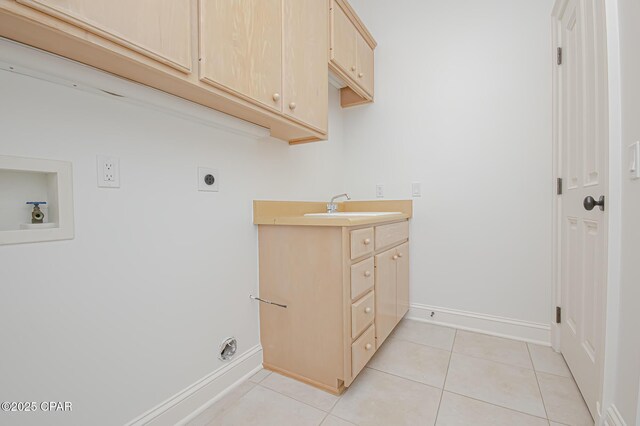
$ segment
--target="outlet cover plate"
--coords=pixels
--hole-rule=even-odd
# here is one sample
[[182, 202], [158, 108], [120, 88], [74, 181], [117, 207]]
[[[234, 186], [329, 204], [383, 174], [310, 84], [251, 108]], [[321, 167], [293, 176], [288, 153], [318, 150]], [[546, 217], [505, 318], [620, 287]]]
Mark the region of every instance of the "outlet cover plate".
[[629, 165], [628, 170], [629, 174], [629, 178], [633, 180], [640, 179], [640, 140], [628, 146], [628, 155]]
[[381, 184], [377, 184], [376, 187], [376, 198], [384, 198], [384, 186]]
[[219, 177], [220, 179], [219, 170], [211, 168], [199, 167], [198, 170], [198, 190], [208, 192], [219, 192]]
[[120, 167], [118, 158], [109, 156], [97, 155], [97, 183], [98, 187], [111, 188], [120, 188]]

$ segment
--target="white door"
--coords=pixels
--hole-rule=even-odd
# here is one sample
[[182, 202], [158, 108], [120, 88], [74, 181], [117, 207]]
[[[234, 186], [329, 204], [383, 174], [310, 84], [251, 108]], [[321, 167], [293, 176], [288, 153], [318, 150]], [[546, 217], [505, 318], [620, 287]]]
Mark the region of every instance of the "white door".
[[558, 136], [561, 149], [560, 173], [564, 193], [560, 196], [561, 298], [561, 350], [573, 374], [593, 417], [597, 418], [596, 404], [601, 400], [606, 301], [608, 198], [608, 128], [607, 69], [604, 0], [558, 0], [567, 6], [558, 9], [558, 40], [562, 49], [558, 75], [559, 101], [557, 111]]

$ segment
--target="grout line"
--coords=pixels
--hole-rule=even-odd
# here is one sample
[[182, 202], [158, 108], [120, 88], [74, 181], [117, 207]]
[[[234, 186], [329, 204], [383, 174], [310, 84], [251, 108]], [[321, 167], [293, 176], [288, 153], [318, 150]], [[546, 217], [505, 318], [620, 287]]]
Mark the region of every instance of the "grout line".
[[454, 339], [451, 350], [449, 354], [449, 358], [446, 371], [444, 380], [441, 391], [440, 398], [437, 408], [435, 420], [434, 422], [434, 426], [437, 425], [438, 418], [444, 393], [450, 367], [452, 357], [453, 353], [453, 349], [455, 345], [456, 337], [457, 339], [458, 330], [455, 330], [454, 337]]
[[[256, 383], [256, 387], [258, 386], [262, 388], [263, 389], [271, 391], [283, 396], [299, 403], [323, 412], [328, 414], [332, 411], [331, 410], [327, 411], [324, 410], [308, 403], [309, 402], [300, 401], [300, 400], [293, 397], [285, 394], [274, 389], [272, 389], [266, 386], [261, 385], [260, 383]], [[323, 392], [325, 391], [321, 391], [319, 392]], [[330, 408], [333, 409], [333, 407]], [[295, 379], [290, 379], [293, 380]], [[310, 385], [305, 385], [308, 386]]]
[[[534, 366], [534, 375], [536, 379], [536, 382], [542, 402], [543, 402], [543, 406], [547, 420], [549, 421], [549, 416], [541, 389], [538, 377], [538, 375]], [[531, 355], [529, 346], [527, 344], [527, 352], [529, 355], [530, 360], [533, 366], [533, 360]]]
[[[434, 385], [429, 384], [413, 379], [401, 376], [398, 375], [387, 371], [382, 370], [372, 367], [366, 366], [365, 368], [391, 376], [418, 384], [433, 388], [440, 390], [442, 390], [442, 388]], [[444, 383], [443, 381], [443, 385], [444, 387]]]
[[[502, 365], [520, 369], [527, 370], [532, 372], [536, 372], [534, 368], [529, 368], [496, 360], [468, 354], [461, 352], [456, 352], [452, 351], [452, 353], [453, 353], [475, 359], [487, 361], [497, 363]], [[562, 377], [564, 376], [560, 376], [558, 377]]]
[[448, 393], [473, 400], [482, 403], [487, 404], [492, 406], [510, 411], [539, 419], [549, 421], [549, 419], [542, 417], [529, 413], [524, 412], [516, 409], [500, 405], [473, 397], [468, 395], [462, 394], [461, 393], [449, 390], [444, 390]]
[[407, 338], [395, 336], [393, 334], [389, 335], [388, 339], [400, 340], [406, 342], [407, 342], [421, 346], [427, 347], [433, 349], [449, 352], [451, 352], [452, 351], [453, 345], [452, 345], [451, 349], [445, 349], [441, 347], [434, 346], [419, 342], [414, 341]]

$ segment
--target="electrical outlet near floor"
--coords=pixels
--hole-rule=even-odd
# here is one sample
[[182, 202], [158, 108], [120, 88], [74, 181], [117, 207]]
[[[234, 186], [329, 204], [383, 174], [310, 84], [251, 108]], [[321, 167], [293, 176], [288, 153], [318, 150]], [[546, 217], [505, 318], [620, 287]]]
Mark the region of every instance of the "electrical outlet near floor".
[[384, 186], [380, 184], [379, 184], [377, 185], [376, 186], [376, 197], [379, 198], [384, 198]]
[[115, 188], [120, 188], [120, 174], [119, 159], [114, 157], [104, 156], [97, 156], [97, 177], [98, 187]]

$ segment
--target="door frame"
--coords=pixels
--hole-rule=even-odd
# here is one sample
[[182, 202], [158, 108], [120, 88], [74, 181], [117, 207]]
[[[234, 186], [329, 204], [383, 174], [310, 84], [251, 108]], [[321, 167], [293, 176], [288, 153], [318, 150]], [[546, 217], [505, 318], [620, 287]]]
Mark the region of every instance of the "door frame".
[[[604, 360], [601, 395], [602, 400], [598, 404], [598, 416], [596, 426], [603, 423], [614, 402], [617, 349], [618, 345], [620, 276], [621, 218], [622, 156], [619, 28], [617, 0], [604, 0], [606, 19], [606, 31], [609, 133], [608, 149], [608, 226], [606, 301], [605, 311]], [[560, 142], [561, 126], [558, 119], [560, 109], [561, 77], [560, 68], [557, 64], [557, 47], [562, 46], [559, 16], [564, 12], [569, 0], [556, 0], [551, 13], [552, 41], [550, 58], [552, 66], [552, 211], [552, 291], [550, 315], [550, 342], [553, 349], [559, 352], [561, 344], [561, 334], [560, 325], [556, 323], [556, 306], [562, 306], [561, 269], [561, 224], [562, 196], [556, 193], [557, 178], [562, 177], [562, 146]]]

